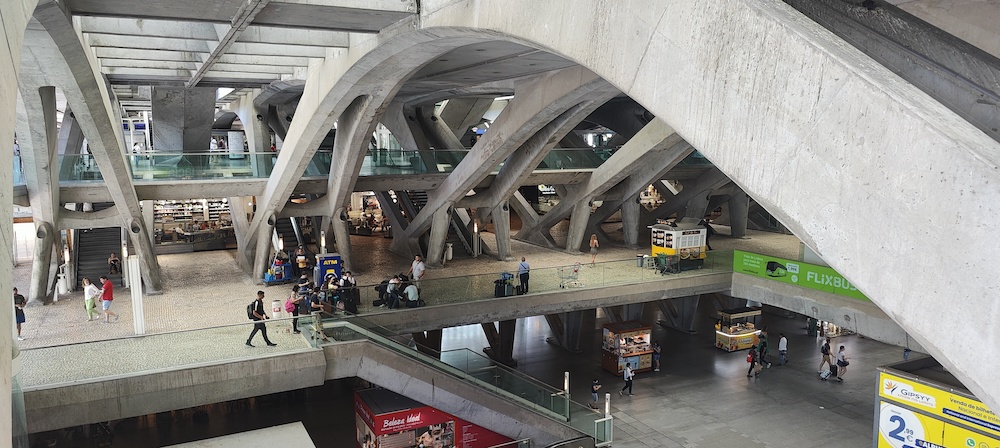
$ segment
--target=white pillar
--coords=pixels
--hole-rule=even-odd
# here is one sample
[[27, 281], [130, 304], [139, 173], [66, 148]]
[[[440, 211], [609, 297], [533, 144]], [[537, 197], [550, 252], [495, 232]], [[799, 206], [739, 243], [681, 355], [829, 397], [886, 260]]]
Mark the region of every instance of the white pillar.
[[[134, 330], [136, 335], [140, 335], [145, 334], [145, 325], [142, 288], [142, 281], [138, 280], [130, 288], [131, 298], [132, 302]], [[134, 279], [141, 279], [139, 256], [134, 255], [126, 257], [126, 265], [124, 271], [129, 273], [129, 277]]]

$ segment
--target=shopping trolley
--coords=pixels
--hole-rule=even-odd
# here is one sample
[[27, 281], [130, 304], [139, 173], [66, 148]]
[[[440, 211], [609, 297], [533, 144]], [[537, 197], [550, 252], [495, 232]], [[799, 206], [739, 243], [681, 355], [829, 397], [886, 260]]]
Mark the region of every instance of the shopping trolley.
[[581, 264], [579, 263], [574, 264], [576, 265], [557, 268], [558, 275], [560, 280], [559, 288], [578, 287], [582, 287], [583, 285], [579, 280], [579, 275], [581, 268]]

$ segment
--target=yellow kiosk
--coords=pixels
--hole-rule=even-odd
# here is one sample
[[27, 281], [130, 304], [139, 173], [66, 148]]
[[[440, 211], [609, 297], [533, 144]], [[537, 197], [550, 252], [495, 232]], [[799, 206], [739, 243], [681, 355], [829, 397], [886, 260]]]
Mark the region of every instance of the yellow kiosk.
[[683, 219], [675, 222], [660, 220], [658, 224], [651, 226], [651, 255], [657, 259], [657, 266], [669, 272], [703, 268], [707, 248], [706, 243], [707, 230], [695, 220]]
[[749, 348], [757, 342], [760, 331], [756, 327], [756, 317], [761, 315], [761, 310], [757, 308], [738, 308], [719, 311], [720, 321], [716, 326], [716, 340], [715, 344], [717, 348], [731, 352]]

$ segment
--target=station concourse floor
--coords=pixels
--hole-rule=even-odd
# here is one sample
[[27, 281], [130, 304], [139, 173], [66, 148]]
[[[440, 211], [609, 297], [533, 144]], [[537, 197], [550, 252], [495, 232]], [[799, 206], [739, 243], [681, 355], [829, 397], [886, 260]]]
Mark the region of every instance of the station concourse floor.
[[[575, 401], [589, 401], [589, 383], [595, 377], [600, 378], [606, 392], [612, 392], [615, 419], [615, 447], [716, 447], [731, 446], [770, 447], [871, 446], [877, 366], [900, 360], [902, 349], [851, 335], [834, 342], [846, 344], [854, 360], [844, 383], [819, 381], [816, 371], [819, 360], [818, 339], [805, 336], [805, 321], [767, 313], [764, 324], [770, 326], [772, 347], [777, 347], [777, 332], [784, 331], [789, 338], [791, 365], [766, 369], [758, 380], [746, 379], [745, 352], [727, 353], [714, 348], [713, 318], [703, 309], [698, 333], [690, 335], [654, 326], [654, 338], [664, 343], [664, 366], [661, 372], [637, 374], [634, 397], [617, 397], [622, 380], [599, 368], [601, 312], [592, 324], [592, 338], [583, 340], [583, 354], [573, 354], [545, 342], [550, 333], [543, 316], [518, 321], [514, 355], [520, 370], [551, 384], [561, 384], [564, 370], [570, 370]], [[285, 297], [291, 285], [261, 287], [237, 269], [232, 250], [159, 256], [166, 288], [163, 294], [145, 298], [148, 332], [159, 333], [245, 322], [244, 307], [259, 288], [265, 290], [268, 300]], [[131, 310], [126, 288], [118, 288], [114, 309], [123, 315], [119, 323], [103, 324], [86, 321], [79, 292], [48, 306], [28, 306], [22, 349], [122, 338], [132, 335]], [[352, 241], [360, 284], [372, 284], [395, 272], [406, 272], [409, 260], [388, 253], [388, 239], [353, 236]], [[721, 233], [711, 240], [716, 250], [741, 249], [795, 259], [798, 253], [798, 240], [793, 236], [751, 231], [746, 239], [727, 238], [725, 227], [718, 227]], [[500, 262], [488, 257], [457, 259], [444, 268], [428, 270], [428, 278], [515, 270], [516, 262]], [[513, 241], [514, 257], [526, 256], [534, 268], [589, 261], [589, 256], [548, 249]], [[487, 343], [479, 325], [445, 329], [443, 349], [466, 348], [479, 352]], [[637, 250], [621, 247], [602, 247], [598, 260], [633, 259]], [[29, 265], [14, 268], [14, 285], [24, 292], [28, 286]], [[323, 406], [351, 406], [349, 394], [338, 394], [336, 400], [323, 400]], [[353, 422], [316, 431], [348, 436]], [[649, 303], [644, 318], [649, 324], [660, 318], [656, 306]], [[274, 328], [280, 338], [294, 338], [287, 329]], [[102, 369], [116, 361], [106, 358], [94, 361]], [[243, 350], [242, 340], [235, 340], [233, 350]], [[31, 364], [25, 362], [23, 375], [30, 376]]]

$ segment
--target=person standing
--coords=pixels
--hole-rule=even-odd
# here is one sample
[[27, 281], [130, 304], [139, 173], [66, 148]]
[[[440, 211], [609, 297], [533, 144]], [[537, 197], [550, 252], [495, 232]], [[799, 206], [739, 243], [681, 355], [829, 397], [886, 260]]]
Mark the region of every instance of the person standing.
[[593, 267], [596, 263], [596, 257], [598, 252], [599, 244], [598, 239], [596, 234], [592, 234], [590, 240], [589, 245], [590, 249], [590, 253], [592, 257], [591, 264]]
[[526, 294], [528, 291], [529, 276], [530, 270], [530, 265], [526, 262], [526, 258], [522, 257], [520, 262], [518, 266], [518, 273], [521, 291], [522, 294]]
[[838, 381], [843, 382], [843, 377], [847, 372], [849, 364], [849, 357], [847, 354], [845, 346], [841, 345], [838, 352], [836, 356], [836, 362], [838, 367], [837, 378]]
[[787, 339], [783, 333], [779, 333], [779, 337], [780, 336], [778, 349], [779, 353], [779, 366], [786, 364], [788, 360], [787, 357]]
[[99, 318], [101, 314], [96, 311], [95, 301], [101, 295], [102, 291], [97, 286], [93, 284], [89, 278], [85, 277], [82, 279], [85, 301], [84, 299], [85, 310], [88, 316], [87, 322], [94, 320], [95, 316]]
[[824, 366], [825, 364], [828, 368], [834, 366], [831, 356], [831, 351], [830, 338], [826, 338], [824, 343], [821, 349], [821, 353], [822, 357], [818, 372], [819, 374], [823, 374], [824, 370]]
[[657, 341], [653, 343], [653, 348], [652, 361], [653, 359], [654, 372], [660, 372], [660, 363], [662, 348], [659, 342]]
[[425, 264], [422, 259], [421, 255], [415, 255], [414, 259], [409, 270], [407, 274], [410, 278], [411, 282], [418, 288], [422, 287], [420, 281], [423, 278], [426, 268]]
[[22, 325], [26, 320], [23, 308], [26, 304], [26, 299], [23, 295], [19, 294], [17, 288], [13, 288], [13, 303], [15, 307], [17, 338], [18, 341], [23, 341], [22, 332]]
[[292, 320], [293, 334], [299, 334], [302, 332], [298, 328], [298, 317], [300, 314], [300, 308], [302, 307], [303, 297], [304, 294], [300, 294], [300, 285], [293, 285], [291, 294], [288, 299], [285, 300], [289, 303], [286, 306], [286, 311], [291, 311], [293, 318]]
[[269, 340], [264, 320], [271, 318], [265, 313], [263, 302], [264, 296], [265, 295], [263, 291], [257, 291], [257, 297], [253, 305], [252, 316], [252, 320], [256, 322], [253, 329], [246, 342], [246, 346], [250, 347], [254, 347], [251, 342], [254, 336], [259, 332], [261, 333], [266, 344], [268, 346], [272, 347], [277, 345]]
[[710, 238], [716, 233], [714, 229], [710, 224], [709, 219], [703, 219], [699, 224], [706, 228], [706, 246], [707, 250], [713, 250], [710, 244]]
[[634, 373], [630, 363], [626, 363], [623, 373], [623, 377], [625, 384], [619, 392], [619, 396], [623, 396], [625, 390], [627, 389], [629, 393], [628, 394], [630, 397], [633, 396], [632, 389]]
[[593, 403], [589, 404], [592, 409], [599, 409], [599, 396], [598, 392], [602, 386], [599, 380], [595, 378], [592, 382], [591, 389]]
[[101, 276], [100, 279], [102, 283], [101, 296], [102, 304], [102, 308], [104, 316], [104, 323], [110, 323], [110, 317], [114, 316], [115, 323], [119, 320], [119, 316], [110, 310], [111, 304], [114, 299], [113, 294], [114, 288], [113, 283], [109, 280], [107, 276]]

